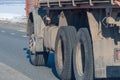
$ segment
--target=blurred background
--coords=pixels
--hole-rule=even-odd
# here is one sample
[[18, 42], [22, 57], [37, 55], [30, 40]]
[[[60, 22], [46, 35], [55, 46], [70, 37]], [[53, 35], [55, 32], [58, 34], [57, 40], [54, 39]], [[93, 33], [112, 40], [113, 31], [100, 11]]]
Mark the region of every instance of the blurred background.
[[0, 0], [0, 21], [2, 21], [6, 23], [10, 22], [13, 23], [26, 23], [26, 19], [25, 6], [25, 0]]

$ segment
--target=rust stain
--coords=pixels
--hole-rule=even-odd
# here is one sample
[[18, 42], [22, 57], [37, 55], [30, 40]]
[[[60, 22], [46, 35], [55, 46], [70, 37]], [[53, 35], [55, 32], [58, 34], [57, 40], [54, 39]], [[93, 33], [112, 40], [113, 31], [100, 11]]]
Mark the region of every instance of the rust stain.
[[28, 19], [29, 7], [29, 0], [26, 0], [26, 16]]

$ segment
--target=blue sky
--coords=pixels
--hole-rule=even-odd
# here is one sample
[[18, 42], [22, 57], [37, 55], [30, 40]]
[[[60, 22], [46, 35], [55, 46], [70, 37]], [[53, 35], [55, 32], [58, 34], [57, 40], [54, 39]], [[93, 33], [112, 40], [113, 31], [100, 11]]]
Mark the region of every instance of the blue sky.
[[0, 0], [0, 4], [16, 4], [17, 3], [18, 4], [25, 3], [25, 0]]

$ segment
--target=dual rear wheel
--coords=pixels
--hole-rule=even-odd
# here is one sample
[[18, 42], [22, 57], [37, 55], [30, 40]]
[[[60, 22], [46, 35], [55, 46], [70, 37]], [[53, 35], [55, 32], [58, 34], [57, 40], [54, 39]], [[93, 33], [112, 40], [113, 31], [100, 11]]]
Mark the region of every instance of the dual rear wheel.
[[93, 57], [92, 44], [88, 29], [86, 28], [80, 28], [80, 29], [77, 34], [75, 28], [71, 26], [66, 26], [68, 27], [61, 27], [58, 32], [56, 40], [55, 49], [55, 62], [56, 70], [58, 74], [58, 75], [61, 79], [62, 80], [69, 80], [73, 79], [71, 80], [75, 79], [73, 78], [73, 74], [75, 74], [75, 76], [76, 80], [92, 80], [94, 79], [93, 74]]
[[[62, 26], [58, 31], [55, 44], [55, 64], [56, 70], [58, 75], [61, 80], [74, 80], [73, 74], [74, 75], [75, 73], [75, 76], [76, 80], [92, 80], [94, 79], [93, 74], [93, 57], [92, 44], [88, 29], [86, 28], [80, 28], [80, 29], [76, 34], [76, 30], [75, 28], [71, 26], [66, 26], [68, 27]], [[31, 34], [30, 41], [30, 61], [33, 65], [37, 66], [41, 66], [46, 65], [48, 58], [48, 53], [46, 52], [36, 52], [34, 49], [35, 42], [36, 43], [34, 39]]]

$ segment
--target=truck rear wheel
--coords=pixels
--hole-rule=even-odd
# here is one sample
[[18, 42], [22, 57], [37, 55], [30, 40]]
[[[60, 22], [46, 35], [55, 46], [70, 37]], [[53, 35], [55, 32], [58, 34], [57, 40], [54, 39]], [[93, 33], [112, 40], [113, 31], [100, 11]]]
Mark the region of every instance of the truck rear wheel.
[[[43, 66], [47, 64], [48, 57], [48, 53], [43, 51], [36, 51], [36, 39], [34, 33], [35, 35], [35, 32], [34, 27], [35, 29], [34, 22], [35, 22], [33, 16], [33, 15], [34, 14], [30, 13], [28, 21], [28, 28], [29, 42], [30, 55], [30, 59], [29, 59], [31, 64], [37, 66]], [[43, 46], [42, 42], [41, 44], [38, 45]]]
[[47, 63], [48, 56], [47, 53], [43, 52], [36, 52], [35, 54], [31, 53], [30, 56], [30, 61], [32, 65], [39, 66], [45, 66]]
[[59, 75], [60, 79], [65, 80], [71, 80], [72, 76], [72, 65], [71, 67], [72, 63], [72, 54], [73, 44], [75, 40], [76, 31], [74, 27], [70, 26], [66, 27], [61, 27], [58, 31], [55, 44], [55, 64], [56, 70], [58, 74], [58, 77]]
[[33, 39], [31, 37], [30, 39], [29, 45], [30, 49], [30, 61], [32, 65], [39, 66], [43, 66], [47, 64], [48, 57], [48, 53], [46, 52], [36, 52], [35, 49], [35, 43]]
[[74, 71], [76, 80], [93, 80], [94, 79], [93, 76], [93, 56], [92, 45], [90, 36], [87, 28], [82, 28], [78, 31], [77, 36], [76, 42], [75, 45], [74, 49], [73, 53], [74, 51], [73, 57]]

